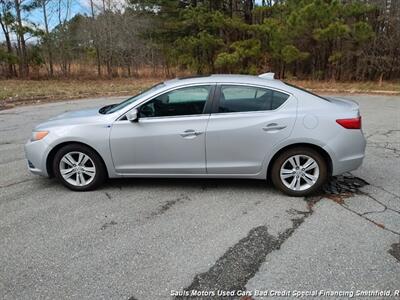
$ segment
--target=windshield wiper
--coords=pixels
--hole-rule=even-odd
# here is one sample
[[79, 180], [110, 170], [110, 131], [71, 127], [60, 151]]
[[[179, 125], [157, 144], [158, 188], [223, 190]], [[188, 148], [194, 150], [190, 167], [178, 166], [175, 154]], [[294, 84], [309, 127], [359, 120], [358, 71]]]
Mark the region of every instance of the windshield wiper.
[[105, 114], [110, 110], [118, 104], [110, 104], [112, 105], [107, 105], [99, 109], [99, 113], [104, 114]]

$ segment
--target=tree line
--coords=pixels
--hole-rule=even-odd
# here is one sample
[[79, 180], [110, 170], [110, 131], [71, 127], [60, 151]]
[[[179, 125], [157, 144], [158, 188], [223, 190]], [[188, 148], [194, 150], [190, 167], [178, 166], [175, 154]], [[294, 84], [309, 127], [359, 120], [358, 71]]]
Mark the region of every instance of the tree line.
[[391, 80], [400, 78], [400, 1], [390, 0], [158, 0], [87, 0], [87, 12], [72, 15], [71, 8], [74, 0], [0, 0], [0, 25], [3, 38], [0, 37], [0, 76], [9, 78], [50, 77], [70, 77], [82, 74], [101, 77], [125, 76], [130, 77], [141, 76], [144, 69], [151, 75], [175, 76], [177, 72], [187, 72], [200, 74], [215, 73], [245, 73], [254, 74], [270, 71], [274, 72], [281, 78], [290, 78], [331, 80]]

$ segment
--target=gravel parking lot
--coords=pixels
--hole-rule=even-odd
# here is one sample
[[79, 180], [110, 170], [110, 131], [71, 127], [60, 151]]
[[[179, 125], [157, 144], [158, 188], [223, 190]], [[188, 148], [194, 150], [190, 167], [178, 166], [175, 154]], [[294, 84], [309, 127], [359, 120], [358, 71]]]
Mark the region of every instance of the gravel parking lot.
[[284, 196], [260, 180], [136, 179], [110, 180], [101, 190], [84, 193], [71, 192], [53, 180], [32, 175], [27, 171], [23, 147], [35, 124], [65, 111], [113, 103], [121, 98], [89, 99], [22, 107], [0, 112], [0, 236], [1, 240], [0, 271], [0, 299], [80, 299], [84, 298], [109, 299], [167, 299], [193, 289], [200, 292], [241, 290], [250, 292], [254, 298], [264, 298], [254, 295], [255, 290], [300, 291], [323, 290], [327, 291], [390, 290], [395, 298], [395, 290], [400, 290], [400, 97], [354, 95], [346, 97], [359, 101], [363, 118], [363, 127], [368, 140], [367, 155], [362, 167], [352, 174], [370, 184], [356, 189], [356, 193], [332, 194], [303, 199]]

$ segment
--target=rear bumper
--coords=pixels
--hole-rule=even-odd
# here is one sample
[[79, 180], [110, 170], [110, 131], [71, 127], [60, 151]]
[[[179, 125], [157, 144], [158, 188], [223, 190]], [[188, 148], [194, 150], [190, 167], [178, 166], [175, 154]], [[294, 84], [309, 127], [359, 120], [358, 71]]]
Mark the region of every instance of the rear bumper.
[[328, 143], [324, 149], [329, 153], [332, 160], [332, 175], [338, 175], [342, 174], [346, 172], [352, 171], [360, 167], [362, 163], [365, 156], [366, 140], [361, 130], [352, 130], [344, 129], [343, 133], [339, 135]]
[[332, 171], [332, 175], [339, 175], [344, 173], [347, 172], [355, 170], [361, 166], [364, 158], [364, 155], [363, 155], [359, 157], [355, 157], [342, 160], [335, 163]]

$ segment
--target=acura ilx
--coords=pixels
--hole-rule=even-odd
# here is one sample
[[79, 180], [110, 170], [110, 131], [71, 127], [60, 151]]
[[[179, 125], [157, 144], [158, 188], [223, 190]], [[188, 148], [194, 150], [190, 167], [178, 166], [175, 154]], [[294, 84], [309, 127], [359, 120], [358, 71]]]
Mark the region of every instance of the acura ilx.
[[70, 190], [83, 191], [96, 189], [108, 178], [129, 177], [239, 178], [270, 179], [276, 188], [291, 196], [303, 196], [317, 191], [330, 176], [344, 173], [358, 168], [363, 161], [366, 142], [361, 127], [361, 119], [358, 103], [340, 98], [322, 97], [275, 79], [271, 72], [258, 76], [236, 75], [212, 75], [170, 80], [156, 85], [120, 103], [92, 109], [68, 112], [53, 118], [39, 125], [33, 130], [31, 139], [25, 144], [25, 149], [29, 170], [36, 174], [56, 178]]

